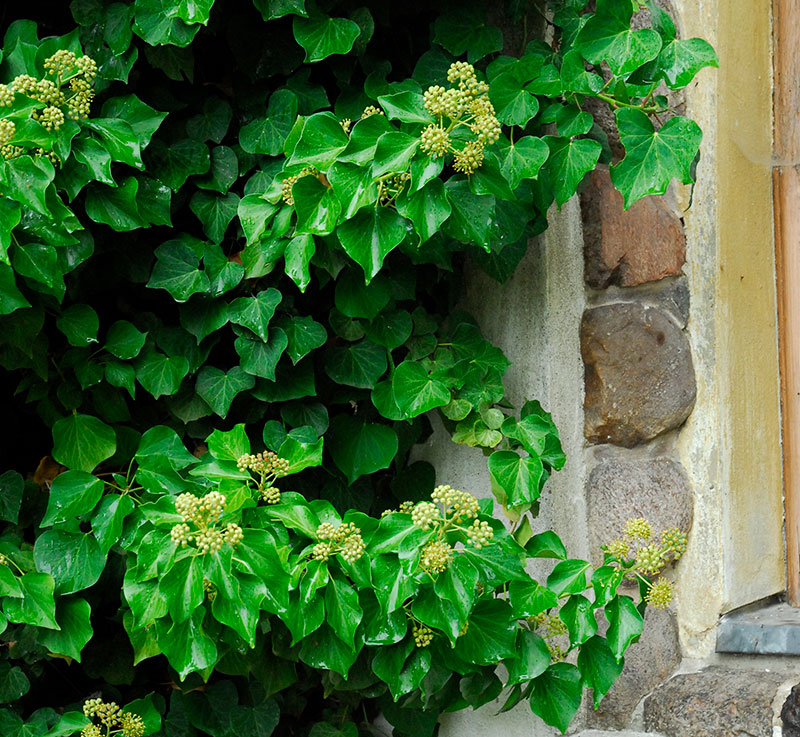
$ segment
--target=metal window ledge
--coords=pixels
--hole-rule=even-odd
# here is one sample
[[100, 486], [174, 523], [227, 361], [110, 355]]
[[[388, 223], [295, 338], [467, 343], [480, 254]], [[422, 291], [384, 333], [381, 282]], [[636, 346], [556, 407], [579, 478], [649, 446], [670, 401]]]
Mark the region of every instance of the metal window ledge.
[[739, 609], [722, 616], [718, 624], [716, 649], [717, 653], [733, 653], [757, 655], [800, 655], [800, 609], [789, 606], [783, 597], [778, 598], [774, 597]]

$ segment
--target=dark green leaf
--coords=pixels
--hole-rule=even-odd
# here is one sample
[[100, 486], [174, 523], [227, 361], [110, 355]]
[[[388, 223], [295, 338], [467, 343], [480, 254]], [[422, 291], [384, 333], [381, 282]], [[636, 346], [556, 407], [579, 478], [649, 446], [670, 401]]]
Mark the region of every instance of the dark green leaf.
[[282, 17], [289, 14], [294, 14], [306, 17], [305, 0], [254, 0], [254, 4], [261, 14], [264, 20], [266, 21]]
[[86, 515], [94, 509], [102, 496], [104, 485], [102, 481], [94, 476], [83, 471], [68, 471], [57, 476], [51, 484], [46, 511], [40, 525], [46, 527]]
[[167, 145], [157, 139], [147, 148], [148, 171], [166, 186], [173, 190], [179, 189], [186, 181], [189, 176], [206, 174], [210, 168], [210, 156], [208, 148], [205, 144], [198, 141], [186, 138]]
[[16, 524], [18, 520], [19, 512], [24, 489], [25, 483], [21, 475], [15, 471], [10, 470], [0, 474], [0, 520]]
[[22, 575], [18, 580], [24, 595], [20, 598], [6, 598], [3, 605], [4, 612], [10, 622], [17, 623], [24, 623], [55, 630], [60, 629], [55, 617], [56, 610], [54, 596], [55, 583], [52, 577], [46, 573], [33, 572]]
[[450, 391], [444, 383], [432, 377], [420, 362], [405, 361], [396, 368], [392, 378], [392, 388], [395, 400], [400, 409], [409, 417], [415, 417], [434, 408], [443, 406], [449, 402], [451, 397]]
[[509, 582], [509, 600], [512, 606], [514, 617], [519, 618], [533, 617], [552, 608], [557, 605], [558, 599], [556, 593], [532, 580], [520, 580]]
[[623, 663], [616, 660], [610, 649], [606, 640], [598, 636], [594, 636], [582, 645], [577, 660], [577, 665], [580, 671], [584, 687], [593, 689], [593, 705], [596, 710], [603, 698], [622, 673]]
[[355, 22], [341, 18], [333, 18], [322, 15], [307, 18], [294, 17], [293, 28], [294, 36], [300, 46], [304, 48], [306, 52], [305, 62], [317, 62], [333, 54], [345, 54], [351, 50], [355, 41], [359, 37], [361, 30]]
[[547, 531], [532, 536], [525, 545], [525, 550], [529, 557], [538, 558], [554, 558], [563, 560], [567, 558], [567, 553], [563, 543], [555, 532], [551, 531]]
[[587, 588], [586, 579], [586, 572], [591, 568], [591, 564], [585, 561], [576, 559], [567, 559], [557, 564], [553, 569], [547, 579], [547, 587], [558, 595], [569, 594], [580, 594]]
[[348, 146], [349, 138], [336, 118], [331, 112], [322, 112], [309, 116], [303, 123], [302, 130], [288, 162], [290, 166], [299, 165], [315, 166], [320, 169], [327, 169], [337, 156], [341, 152]]
[[55, 460], [73, 470], [91, 472], [100, 463], [113, 455], [116, 450], [116, 436], [112, 428], [95, 417], [82, 414], [73, 414], [57, 421], [53, 426], [52, 431], [54, 443], [52, 456]]
[[189, 299], [193, 294], [208, 291], [210, 286], [207, 275], [198, 269], [205, 249], [203, 242], [183, 233], [180, 238], [168, 241], [159, 246], [155, 252], [157, 260], [147, 287], [167, 290], [177, 302], [183, 302]]
[[56, 620], [60, 627], [60, 631], [47, 630], [40, 633], [38, 637], [39, 642], [52, 653], [66, 656], [81, 662], [81, 652], [92, 637], [93, 631], [90, 620], [91, 609], [89, 604], [83, 598], [60, 598], [56, 610]]
[[269, 340], [265, 342], [255, 336], [251, 337], [243, 335], [237, 338], [235, 342], [235, 349], [241, 359], [241, 368], [249, 374], [275, 381], [275, 373], [278, 361], [287, 348], [289, 342], [285, 331], [280, 328], [271, 328], [269, 332]]
[[388, 467], [398, 451], [398, 437], [392, 429], [383, 425], [365, 422], [346, 415], [340, 415], [333, 420], [328, 434], [330, 451], [337, 466], [345, 475], [351, 484], [362, 475], [369, 474]]
[[582, 644], [597, 633], [598, 626], [596, 621], [592, 604], [586, 597], [579, 595], [572, 595], [563, 605], [559, 613], [559, 617], [567, 626], [571, 647]]
[[55, 171], [50, 161], [43, 157], [32, 158], [27, 155], [23, 155], [9, 161], [0, 162], [0, 182], [4, 187], [4, 195], [46, 216], [51, 215], [46, 200], [45, 194], [55, 175]]
[[226, 373], [214, 367], [206, 365], [198, 372], [196, 388], [197, 392], [218, 415], [224, 418], [227, 414], [234, 399], [241, 392], [251, 389], [255, 384], [255, 378], [237, 366], [231, 369]]
[[281, 292], [271, 287], [259, 292], [255, 297], [244, 297], [234, 300], [229, 307], [229, 318], [231, 322], [244, 326], [260, 337], [264, 341], [268, 341], [269, 331], [269, 323], [282, 299]]
[[540, 490], [540, 480], [544, 472], [541, 460], [536, 456], [530, 456], [522, 457], [513, 451], [495, 451], [489, 458], [488, 465], [491, 478], [493, 491], [500, 501], [510, 507], [515, 507], [532, 503], [539, 498]]
[[466, 633], [458, 639], [457, 647], [461, 656], [469, 662], [484, 665], [493, 665], [506, 658], [513, 657], [516, 651], [517, 624], [509, 604], [501, 599], [484, 599], [477, 603], [469, 619], [469, 626]]
[[296, 233], [307, 233], [317, 235], [326, 235], [334, 231], [341, 211], [341, 205], [332, 188], [323, 184], [320, 180], [312, 176], [307, 176], [299, 179], [292, 188], [292, 194], [295, 201], [295, 209], [297, 214]]
[[445, 225], [445, 232], [463, 243], [471, 243], [481, 246], [487, 252], [491, 250], [491, 231], [495, 215], [495, 198], [490, 195], [477, 195], [473, 194], [467, 181], [452, 179], [446, 183], [447, 196], [452, 206], [452, 213]]
[[379, 272], [387, 255], [402, 241], [406, 234], [406, 221], [395, 211], [389, 208], [377, 206], [361, 210], [351, 219], [341, 224], [336, 230], [336, 234], [346, 253], [363, 268], [366, 282], [369, 283]]
[[135, 358], [139, 353], [144, 345], [146, 339], [147, 333], [142, 333], [131, 323], [125, 320], [121, 320], [116, 322], [110, 327], [106, 337], [105, 349], [118, 358], [125, 360]]
[[550, 175], [550, 181], [558, 206], [562, 205], [574, 195], [578, 186], [586, 174], [594, 168], [600, 156], [602, 148], [599, 142], [589, 139], [571, 139], [548, 136], [544, 138], [550, 149], [548, 164]]
[[109, 494], [104, 496], [91, 521], [93, 534], [97, 540], [104, 555], [108, 553], [112, 546], [118, 542], [122, 534], [124, 520], [134, 511], [134, 504], [130, 497], [116, 494]]
[[530, 705], [533, 712], [548, 724], [565, 732], [580, 706], [582, 694], [581, 679], [580, 673], [574, 665], [562, 662], [551, 665], [544, 673], [533, 680], [533, 688], [530, 698]]
[[226, 231], [231, 222], [237, 214], [239, 202], [239, 196], [231, 191], [224, 195], [201, 191], [195, 193], [190, 202], [190, 208], [202, 223], [205, 234], [212, 242], [218, 244], [223, 240]]
[[77, 347], [83, 347], [98, 342], [97, 337], [99, 326], [99, 320], [97, 314], [90, 306], [83, 304], [75, 304], [64, 310], [56, 322], [58, 328], [67, 338], [70, 344]]
[[175, 394], [178, 390], [183, 379], [189, 373], [189, 364], [187, 359], [181, 356], [170, 357], [150, 349], [138, 357], [135, 367], [136, 378], [143, 387], [156, 399], [162, 396]]
[[434, 24], [434, 40], [457, 58], [467, 52], [469, 62], [474, 63], [487, 55], [502, 49], [503, 45], [502, 33], [497, 27], [486, 24], [486, 11], [483, 4], [477, 3], [468, 6], [459, 5], [449, 12], [439, 16]]
[[38, 570], [51, 575], [55, 582], [55, 592], [60, 595], [72, 593], [90, 587], [99, 579], [105, 564], [105, 558], [96, 539], [90, 534], [75, 534], [56, 529], [44, 531], [36, 540], [33, 551], [34, 561]]
[[297, 118], [298, 102], [297, 96], [289, 90], [281, 89], [271, 95], [265, 118], [258, 118], [244, 126], [240, 131], [239, 138], [242, 148], [249, 153], [276, 156], [282, 152], [285, 141]]
[[604, 611], [609, 623], [609, 627], [606, 635], [608, 644], [613, 655], [619, 662], [630, 644], [637, 641], [643, 630], [643, 619], [634, 602], [629, 596], [618, 595], [605, 606]]
[[546, 671], [551, 662], [551, 654], [544, 639], [530, 630], [519, 629], [517, 635], [517, 652], [516, 656], [505, 661], [508, 672], [507, 686], [523, 683], [537, 677]]

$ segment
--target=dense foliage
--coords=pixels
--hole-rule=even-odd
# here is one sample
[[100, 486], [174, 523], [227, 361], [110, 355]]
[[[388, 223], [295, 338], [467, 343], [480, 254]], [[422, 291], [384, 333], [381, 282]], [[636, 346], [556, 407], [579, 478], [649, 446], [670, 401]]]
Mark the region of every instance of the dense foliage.
[[[589, 97], [612, 106], [625, 155], [610, 171], [627, 204], [691, 179], [701, 137], [698, 125], [669, 111], [666, 90], [680, 90], [716, 58], [706, 41], [679, 39], [668, 15], [651, 2], [561, 0], [546, 6], [516, 1], [490, 9], [507, 34], [488, 21], [484, 4], [275, 0], [77, 1], [34, 20], [7, 18], [0, 70], [0, 384], [15, 436], [5, 444], [0, 490], [0, 698], [3, 735], [107, 735], [356, 735], [381, 711], [400, 734], [432, 735], [440, 712], [485, 704], [507, 687], [507, 707], [525, 699], [545, 722], [566, 730], [587, 687], [597, 703], [620, 674], [625, 648], [639, 636], [645, 603], [664, 603], [666, 584], [651, 580], [684, 545], [678, 533], [639, 549], [621, 541], [600, 568], [569, 558], [554, 533], [532, 534], [531, 520], [544, 482], [565, 460], [551, 417], [533, 400], [516, 411], [506, 402], [502, 379], [509, 362], [456, 307], [465, 258], [502, 282], [511, 274], [554, 203], [561, 207], [599, 161], [612, 161], [606, 135], [584, 106]], [[411, 448], [430, 433], [430, 411], [438, 411], [455, 442], [485, 449], [496, 500], [515, 524], [513, 535], [492, 516], [492, 503], [437, 484], [431, 465], [408, 460]], [[525, 571], [528, 556], [559, 559], [543, 585]], [[616, 591], [626, 575], [640, 581], [640, 602]], [[652, 28], [631, 30], [633, 13], [651, 15]], [[600, 611], [611, 626], [597, 635]]]

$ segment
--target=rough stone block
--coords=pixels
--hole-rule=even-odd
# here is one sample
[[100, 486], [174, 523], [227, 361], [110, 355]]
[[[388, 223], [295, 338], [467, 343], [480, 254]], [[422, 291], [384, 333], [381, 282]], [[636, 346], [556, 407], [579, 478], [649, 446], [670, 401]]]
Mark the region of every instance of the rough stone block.
[[620, 460], [612, 458], [602, 461], [591, 472], [586, 484], [587, 516], [593, 554], [599, 555], [600, 546], [622, 535], [625, 523], [629, 518], [644, 517], [652, 523], [657, 534], [670, 527], [677, 527], [687, 532], [692, 528], [693, 498], [688, 477], [679, 462], [666, 458], [660, 458], [648, 460]]
[[610, 690], [597, 709], [588, 711], [587, 721], [589, 726], [610, 729], [623, 729], [630, 724], [631, 717], [642, 698], [667, 679], [677, 669], [681, 658], [676, 619], [669, 611], [647, 608], [641, 640], [628, 648], [625, 654], [625, 666], [619, 679]]
[[627, 288], [612, 286], [594, 293], [590, 298], [590, 305], [594, 307], [606, 304], [619, 303], [639, 303], [662, 309], [669, 313], [682, 328], [686, 327], [688, 322], [690, 305], [690, 296], [687, 279], [684, 275], [677, 277], [667, 277], [656, 282], [645, 284], [632, 288]]
[[669, 737], [773, 737], [773, 703], [778, 689], [785, 679], [785, 675], [773, 672], [735, 670], [712, 666], [698, 673], [678, 675], [655, 690], [644, 702], [645, 729], [662, 732]]
[[790, 694], [782, 706], [780, 715], [782, 721], [783, 733], [782, 737], [800, 737], [800, 683], [791, 688]]
[[581, 195], [585, 246], [585, 279], [587, 284], [596, 288], [604, 288], [611, 284], [628, 287], [659, 280], [668, 276], [680, 274], [686, 256], [686, 242], [682, 223], [661, 197], [646, 197], [624, 211], [622, 195], [613, 187], [607, 168], [600, 168], [591, 174], [588, 185]]
[[585, 368], [585, 436], [591, 443], [610, 443], [626, 447], [633, 447], [681, 425], [691, 413], [696, 398], [696, 382], [689, 344], [685, 335], [667, 313], [659, 309], [636, 304], [613, 304], [589, 309], [584, 314], [581, 327], [581, 351]]

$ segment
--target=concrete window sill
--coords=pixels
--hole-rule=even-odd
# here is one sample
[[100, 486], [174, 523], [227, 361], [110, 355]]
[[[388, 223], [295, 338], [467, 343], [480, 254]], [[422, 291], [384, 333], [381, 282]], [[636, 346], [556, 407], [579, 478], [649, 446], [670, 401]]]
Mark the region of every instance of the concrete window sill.
[[800, 609], [789, 606], [782, 597], [773, 597], [736, 610], [722, 616], [718, 624], [716, 649], [717, 653], [733, 653], [757, 655], [800, 655]]

